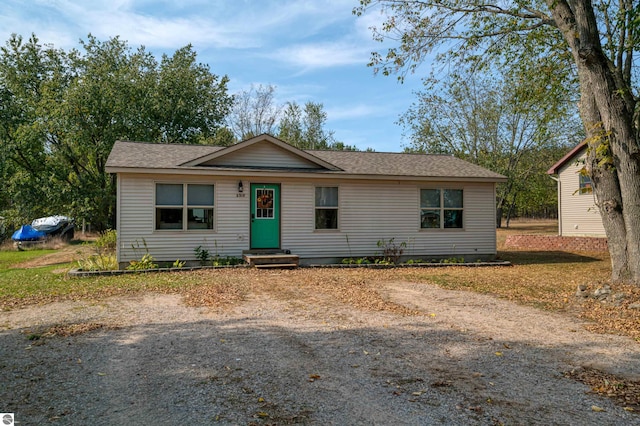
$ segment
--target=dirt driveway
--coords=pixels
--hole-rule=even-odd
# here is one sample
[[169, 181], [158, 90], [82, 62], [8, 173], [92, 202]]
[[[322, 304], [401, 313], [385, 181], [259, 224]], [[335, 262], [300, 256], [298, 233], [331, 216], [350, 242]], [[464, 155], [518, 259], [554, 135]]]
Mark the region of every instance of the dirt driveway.
[[388, 281], [377, 288], [384, 299], [407, 309], [396, 312], [359, 309], [335, 296], [290, 284], [290, 297], [283, 298], [267, 291], [255, 291], [229, 309], [186, 307], [179, 295], [152, 294], [95, 301], [62, 302], [0, 313], [0, 411], [14, 413], [19, 425], [51, 424], [82, 425], [270, 424], [491, 425], [571, 424], [580, 425], [640, 425], [640, 415], [590, 392], [587, 386], [564, 375], [571, 370], [591, 367], [640, 379], [640, 345], [628, 338], [588, 333], [577, 320], [473, 293], [448, 291], [430, 285]]

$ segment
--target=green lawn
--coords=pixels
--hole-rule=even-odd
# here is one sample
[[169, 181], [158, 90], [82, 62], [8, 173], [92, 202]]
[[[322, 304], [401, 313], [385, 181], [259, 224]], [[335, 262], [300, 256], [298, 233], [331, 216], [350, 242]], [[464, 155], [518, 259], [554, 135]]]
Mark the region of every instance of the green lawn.
[[179, 288], [183, 290], [190, 288], [198, 283], [198, 279], [194, 276], [187, 273], [177, 274], [132, 274], [113, 276], [103, 276], [79, 278], [71, 278], [65, 273], [77, 265], [74, 262], [36, 267], [24, 268], [15, 266], [25, 262], [57, 252], [56, 250], [44, 249], [32, 249], [24, 251], [0, 250], [0, 309], [9, 309], [21, 306], [49, 302], [62, 299], [91, 299], [144, 291], [176, 292]]
[[29, 250], [25, 251], [11, 250], [0, 250], [0, 273], [10, 270], [12, 266], [38, 257], [41, 257], [47, 254], [53, 253], [57, 250], [47, 249], [40, 250]]

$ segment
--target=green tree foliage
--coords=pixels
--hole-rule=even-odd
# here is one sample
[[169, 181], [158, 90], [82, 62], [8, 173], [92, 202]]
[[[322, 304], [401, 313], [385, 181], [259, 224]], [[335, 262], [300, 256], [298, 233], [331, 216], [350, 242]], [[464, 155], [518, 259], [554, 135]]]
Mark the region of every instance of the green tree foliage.
[[216, 135], [233, 101], [227, 94], [227, 77], [219, 77], [211, 73], [208, 66], [196, 62], [196, 55], [191, 46], [180, 48], [171, 56], [164, 55], [160, 63], [142, 47], [134, 51], [123, 41], [116, 37], [103, 42], [90, 35], [79, 47], [68, 52], [41, 44], [35, 36], [26, 41], [14, 34], [0, 51], [0, 95], [2, 99], [0, 141], [0, 170], [7, 178], [6, 191], [11, 201], [0, 198], [2, 215], [12, 218], [14, 226], [38, 216], [52, 214], [68, 214], [79, 220], [84, 218], [100, 229], [108, 227], [113, 213], [115, 188], [113, 179], [105, 172], [106, 161], [114, 142], [119, 139], [147, 141], [161, 143], [199, 143], [216, 140]]
[[520, 217], [543, 218], [557, 217], [558, 211], [557, 183], [546, 174], [546, 170], [559, 159], [563, 157], [567, 152], [567, 148], [563, 146], [539, 147], [532, 152], [521, 159], [523, 169], [528, 170], [537, 170], [537, 172], [531, 174], [527, 180], [516, 180], [519, 187], [515, 197], [513, 206], [511, 212], [507, 211], [504, 216], [507, 220], [507, 226], [510, 217]]
[[303, 113], [302, 108], [295, 102], [287, 102], [283, 110], [282, 116], [280, 121], [278, 138], [291, 144], [298, 147], [306, 147], [307, 143], [306, 144], [304, 134]]
[[[555, 206], [556, 192], [552, 181], [544, 173], [555, 160], [546, 153], [556, 154], [558, 148], [565, 150], [579, 142], [583, 138], [577, 113], [572, 105], [547, 96], [534, 96], [513, 83], [513, 79], [487, 76], [483, 77], [473, 73], [464, 72], [454, 74], [444, 81], [426, 80], [424, 90], [417, 93], [418, 99], [401, 118], [400, 123], [409, 135], [410, 145], [404, 149], [410, 152], [442, 153], [451, 154], [505, 175], [508, 181], [499, 185], [497, 191], [497, 205], [499, 216], [505, 215], [508, 223], [513, 214], [524, 212], [541, 214], [549, 209], [549, 201], [538, 204], [540, 211], [535, 210], [529, 201], [534, 198], [551, 200]], [[546, 157], [549, 163], [540, 162], [541, 157]], [[543, 176], [544, 180], [536, 177]]]
[[567, 88], [571, 98], [579, 99], [579, 111], [588, 144], [586, 170], [590, 176], [607, 236], [612, 263], [612, 280], [640, 284], [640, 108], [638, 104], [638, 70], [635, 56], [640, 46], [640, 6], [637, 1], [623, 0], [615, 2], [604, 0], [510, 0], [506, 1], [450, 0], [361, 0], [354, 13], [360, 16], [372, 9], [382, 9], [383, 24], [372, 28], [374, 38], [380, 41], [392, 41], [393, 46], [382, 53], [374, 51], [370, 65], [385, 75], [398, 74], [401, 80], [407, 72], [413, 72], [427, 59], [455, 68], [468, 63], [476, 69], [511, 67], [518, 68], [534, 92], [563, 93]]

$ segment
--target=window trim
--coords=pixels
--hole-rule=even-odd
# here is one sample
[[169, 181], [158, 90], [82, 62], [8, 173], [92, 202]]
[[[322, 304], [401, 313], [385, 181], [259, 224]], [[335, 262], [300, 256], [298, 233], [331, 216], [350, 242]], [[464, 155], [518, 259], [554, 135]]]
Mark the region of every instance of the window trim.
[[593, 194], [593, 186], [591, 178], [587, 175], [579, 172], [578, 193], [580, 195], [589, 195]]
[[[464, 187], [439, 186], [437, 187], [418, 187], [418, 230], [422, 232], [457, 232], [464, 231], [466, 223], [465, 204], [465, 195], [466, 191]], [[422, 207], [421, 203], [422, 191], [425, 190], [438, 190], [440, 195], [440, 207]], [[431, 228], [427, 227], [422, 227], [422, 212], [425, 210], [439, 210], [440, 212], [439, 216], [440, 226]], [[462, 207], [445, 207], [444, 202], [444, 192], [448, 190], [462, 191]], [[453, 211], [462, 211], [462, 227], [445, 227], [445, 211]]]
[[[153, 218], [153, 232], [168, 232], [172, 233], [183, 232], [205, 232], [210, 233], [217, 232], [217, 206], [218, 202], [217, 198], [216, 183], [196, 181], [192, 182], [158, 181], [154, 181]], [[157, 184], [174, 185], [182, 185], [182, 205], [157, 205]], [[169, 209], [173, 208], [182, 210], [182, 228], [176, 229], [159, 229], [157, 221], [157, 213], [160, 208], [165, 208]], [[204, 185], [213, 187], [213, 205], [190, 205], [188, 202], [188, 185]], [[195, 228], [189, 229], [188, 211], [193, 209], [209, 209], [213, 210], [212, 215], [212, 228]]]
[[[340, 192], [340, 185], [336, 184], [337, 185], [313, 185], [313, 203], [314, 207], [313, 212], [314, 212], [313, 221], [313, 228], [314, 232], [318, 232], [322, 233], [329, 232], [339, 232], [340, 230], [341, 221], [340, 214], [341, 216], [340, 199], [341, 201]], [[316, 188], [336, 188], [337, 192], [337, 206], [317, 206], [315, 200]], [[317, 210], [336, 210], [336, 228], [316, 228], [317, 218]]]

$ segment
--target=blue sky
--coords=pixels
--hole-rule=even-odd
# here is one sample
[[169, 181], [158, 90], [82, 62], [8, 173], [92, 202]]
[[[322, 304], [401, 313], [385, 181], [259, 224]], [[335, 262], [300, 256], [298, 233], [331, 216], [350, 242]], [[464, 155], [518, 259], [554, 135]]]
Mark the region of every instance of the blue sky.
[[406, 142], [402, 140], [402, 130], [395, 122], [414, 100], [413, 92], [421, 87], [419, 75], [409, 76], [404, 84], [399, 84], [395, 77], [374, 76], [372, 69], [366, 66], [371, 52], [385, 46], [372, 40], [370, 26], [380, 23], [382, 16], [375, 11], [357, 19], [351, 12], [357, 0], [106, 0], [3, 0], [0, 9], [0, 26], [3, 45], [13, 32], [27, 38], [34, 32], [42, 43], [49, 43], [66, 50], [79, 47], [78, 42], [90, 33], [102, 40], [118, 35], [133, 48], [143, 45], [158, 57], [163, 53], [171, 53], [190, 42], [198, 54], [198, 61], [209, 64], [213, 73], [230, 77], [229, 89], [231, 93], [248, 89], [252, 84], [275, 85], [278, 104], [288, 101], [322, 103], [328, 115], [327, 129], [335, 131], [335, 139], [362, 149], [370, 147], [377, 151], [400, 152]]

